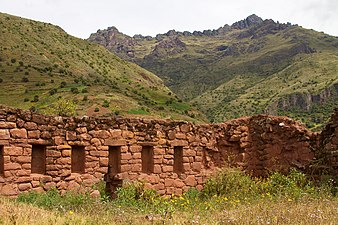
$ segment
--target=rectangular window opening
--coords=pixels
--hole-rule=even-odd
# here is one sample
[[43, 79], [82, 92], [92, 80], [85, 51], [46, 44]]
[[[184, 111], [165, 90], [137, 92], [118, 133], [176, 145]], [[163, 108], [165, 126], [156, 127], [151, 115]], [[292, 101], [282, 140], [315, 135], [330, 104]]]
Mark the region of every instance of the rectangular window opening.
[[111, 174], [116, 174], [121, 172], [121, 146], [110, 146], [109, 149], [109, 155], [108, 157], [109, 161], [109, 165], [108, 172]]
[[175, 146], [174, 149], [174, 163], [173, 170], [174, 172], [179, 174], [183, 172], [183, 147], [181, 146]]
[[4, 174], [4, 146], [0, 145], [0, 176], [3, 176]]
[[84, 173], [85, 171], [85, 151], [84, 146], [72, 146], [71, 157], [71, 172], [74, 173]]
[[141, 157], [142, 161], [142, 172], [147, 173], [152, 173], [154, 169], [154, 163], [153, 154], [154, 156], [153, 147], [151, 146], [143, 146], [142, 149]]
[[32, 145], [32, 149], [31, 164], [31, 173], [45, 174], [46, 172], [46, 146], [42, 145]]

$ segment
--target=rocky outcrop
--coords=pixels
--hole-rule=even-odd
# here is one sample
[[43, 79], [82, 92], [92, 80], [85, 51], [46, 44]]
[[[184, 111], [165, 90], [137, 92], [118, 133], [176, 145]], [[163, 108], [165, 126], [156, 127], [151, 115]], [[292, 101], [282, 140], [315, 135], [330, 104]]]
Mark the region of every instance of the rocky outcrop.
[[105, 47], [109, 50], [116, 53], [116, 54], [125, 59], [132, 58], [134, 57], [134, 53], [133, 46], [137, 45], [137, 41], [133, 38], [120, 32], [117, 28], [113, 26], [114, 27], [110, 27], [105, 30], [98, 30], [96, 34], [91, 34], [89, 38], [88, 39], [89, 41], [97, 43], [104, 46]]
[[236, 29], [245, 29], [254, 26], [259, 25], [263, 23], [263, 19], [254, 14], [252, 15], [251, 15], [245, 19], [234, 23], [231, 26], [231, 28]]
[[152, 57], [159, 58], [163, 57], [177, 54], [185, 50], [186, 49], [186, 45], [177, 37], [173, 37], [173, 38], [164, 39], [157, 44], [151, 54], [146, 57]]
[[276, 113], [277, 108], [278, 109], [287, 110], [289, 109], [296, 108], [304, 110], [309, 111], [313, 105], [318, 104], [323, 104], [329, 100], [333, 100], [334, 102], [338, 101], [338, 83], [337, 83], [325, 89], [318, 94], [314, 95], [309, 93], [297, 93], [286, 96], [282, 98], [276, 103], [275, 103], [269, 107], [269, 112], [272, 113]]

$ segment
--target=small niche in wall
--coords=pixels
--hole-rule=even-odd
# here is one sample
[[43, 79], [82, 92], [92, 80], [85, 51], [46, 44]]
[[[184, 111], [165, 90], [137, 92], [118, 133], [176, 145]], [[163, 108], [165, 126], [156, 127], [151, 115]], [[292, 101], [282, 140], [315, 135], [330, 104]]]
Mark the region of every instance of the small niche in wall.
[[32, 145], [31, 165], [31, 173], [44, 174], [46, 173], [46, 146], [42, 145]]
[[153, 157], [154, 153], [153, 148], [152, 146], [143, 146], [142, 149], [141, 157], [142, 161], [142, 172], [147, 173], [152, 173], [154, 169], [154, 161]]
[[4, 174], [4, 146], [0, 145], [0, 176], [3, 176]]
[[182, 173], [183, 171], [183, 147], [181, 146], [175, 146], [174, 149], [174, 160], [173, 171], [178, 174]]
[[121, 172], [121, 146], [110, 146], [109, 149], [109, 173], [112, 174], [116, 174]]
[[84, 173], [85, 171], [85, 151], [84, 146], [72, 146], [71, 157], [71, 172], [74, 173]]

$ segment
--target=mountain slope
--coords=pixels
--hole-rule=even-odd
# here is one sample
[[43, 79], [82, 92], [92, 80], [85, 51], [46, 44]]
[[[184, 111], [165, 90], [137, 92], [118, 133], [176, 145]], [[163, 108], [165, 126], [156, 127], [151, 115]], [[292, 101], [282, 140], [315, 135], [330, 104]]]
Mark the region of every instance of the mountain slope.
[[205, 119], [198, 112], [182, 101], [165, 86], [160, 78], [133, 63], [122, 60], [101, 46], [69, 35], [60, 28], [46, 23], [38, 22], [0, 13], [0, 24], [1, 28], [0, 39], [0, 103], [20, 108], [30, 108], [44, 112], [50, 112], [51, 104], [56, 104], [60, 98], [74, 101], [79, 115], [139, 114], [164, 118], [168, 117], [193, 120], [190, 116], [195, 116], [197, 120]]
[[283, 24], [269, 20], [263, 20], [254, 14], [231, 25], [226, 25], [216, 30], [210, 30], [190, 32], [179, 32], [172, 30], [164, 34], [160, 34], [155, 37], [144, 37], [140, 35], [130, 37], [121, 33], [114, 27], [103, 30], [91, 35], [89, 40], [101, 44], [124, 59], [134, 62], [160, 76], [171, 89], [180, 97], [191, 102], [207, 114], [210, 120], [219, 122], [240, 116], [266, 112], [282, 115], [288, 115], [297, 119], [301, 119], [310, 126], [315, 126], [327, 119], [332, 111], [333, 107], [337, 106], [338, 86], [338, 38], [290, 24]]

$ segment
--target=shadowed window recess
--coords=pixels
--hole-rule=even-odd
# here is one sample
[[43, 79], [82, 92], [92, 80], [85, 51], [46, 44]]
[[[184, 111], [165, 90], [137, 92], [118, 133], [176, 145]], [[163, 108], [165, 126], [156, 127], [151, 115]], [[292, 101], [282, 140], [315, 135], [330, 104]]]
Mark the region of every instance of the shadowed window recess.
[[178, 174], [183, 173], [183, 147], [181, 146], [175, 146], [174, 149], [174, 159], [173, 172], [177, 173]]
[[72, 146], [71, 157], [71, 172], [74, 173], [84, 173], [85, 171], [85, 151], [84, 146]]
[[31, 169], [31, 173], [45, 174], [46, 172], [46, 146], [42, 145], [32, 145], [32, 154]]
[[142, 149], [141, 157], [142, 161], [142, 172], [147, 173], [152, 173], [154, 169], [154, 160], [153, 158], [154, 154], [153, 147], [151, 146], [143, 146]]

